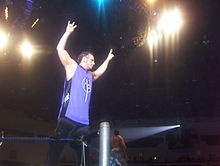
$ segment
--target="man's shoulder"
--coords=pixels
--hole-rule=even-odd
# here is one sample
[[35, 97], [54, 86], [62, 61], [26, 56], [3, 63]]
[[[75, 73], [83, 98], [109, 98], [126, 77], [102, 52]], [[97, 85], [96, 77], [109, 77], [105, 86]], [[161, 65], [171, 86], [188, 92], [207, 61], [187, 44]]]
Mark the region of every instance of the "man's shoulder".
[[113, 139], [121, 139], [119, 140], [123, 139], [123, 137], [119, 135], [115, 135], [117, 136], [112, 136]]

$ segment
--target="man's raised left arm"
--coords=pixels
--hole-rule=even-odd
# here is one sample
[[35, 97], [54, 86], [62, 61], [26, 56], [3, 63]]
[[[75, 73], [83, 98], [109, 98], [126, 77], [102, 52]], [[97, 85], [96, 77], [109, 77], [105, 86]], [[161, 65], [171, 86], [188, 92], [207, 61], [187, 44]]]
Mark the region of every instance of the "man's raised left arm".
[[97, 67], [99, 68], [93, 72], [94, 76], [93, 77], [94, 80], [98, 79], [106, 70], [110, 61], [114, 56], [112, 52], [113, 50], [114, 49], [110, 49], [108, 56], [104, 62], [103, 62], [101, 66]]

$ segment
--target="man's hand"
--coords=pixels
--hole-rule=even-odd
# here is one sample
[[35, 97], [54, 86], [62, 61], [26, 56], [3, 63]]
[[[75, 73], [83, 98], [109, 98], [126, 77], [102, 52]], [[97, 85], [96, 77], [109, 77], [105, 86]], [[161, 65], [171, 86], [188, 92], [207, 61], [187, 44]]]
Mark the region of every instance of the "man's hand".
[[112, 52], [113, 52], [113, 48], [112, 50], [111, 48], [106, 59], [102, 64], [101, 67], [100, 65], [96, 71], [94, 71], [94, 74], [93, 79], [96, 80], [97, 79], [105, 72], [108, 65], [110, 61], [114, 56]]
[[110, 60], [114, 57], [114, 54], [112, 53], [113, 51], [113, 49], [110, 49], [107, 59]]
[[70, 21], [68, 21], [67, 28], [66, 27], [66, 32], [72, 33], [77, 26], [77, 24], [76, 26], [74, 21], [71, 25]]

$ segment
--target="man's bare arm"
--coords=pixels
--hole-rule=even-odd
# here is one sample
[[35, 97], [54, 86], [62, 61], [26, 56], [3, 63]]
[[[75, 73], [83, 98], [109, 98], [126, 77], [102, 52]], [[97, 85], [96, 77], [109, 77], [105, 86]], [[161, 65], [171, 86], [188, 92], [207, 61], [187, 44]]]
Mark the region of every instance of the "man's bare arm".
[[67, 27], [65, 32], [61, 38], [57, 46], [57, 50], [59, 58], [64, 67], [66, 71], [66, 76], [69, 77], [73, 74], [77, 65], [77, 63], [71, 58], [69, 54], [66, 50], [65, 48], [67, 40], [70, 35], [74, 30], [77, 26], [73, 21], [72, 25], [69, 20], [67, 26]]
[[93, 75], [94, 73], [94, 80], [98, 79], [106, 70], [108, 65], [110, 61], [114, 56], [112, 53], [112, 51], [114, 50], [110, 49], [108, 56], [106, 59], [99, 68], [95, 71], [94, 71]]

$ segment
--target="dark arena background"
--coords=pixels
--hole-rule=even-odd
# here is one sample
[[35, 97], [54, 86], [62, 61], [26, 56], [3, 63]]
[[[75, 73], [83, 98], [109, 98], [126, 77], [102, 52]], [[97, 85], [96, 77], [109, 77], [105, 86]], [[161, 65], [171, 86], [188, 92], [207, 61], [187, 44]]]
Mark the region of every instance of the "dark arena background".
[[[48, 140], [31, 140], [31, 138], [49, 138], [53, 133], [57, 120], [62, 94], [65, 72], [57, 54], [56, 47], [66, 27], [68, 21], [74, 21], [77, 27], [67, 42], [67, 50], [75, 60], [79, 53], [85, 50], [91, 51], [95, 58], [94, 71], [105, 60], [111, 47], [115, 56], [109, 65], [107, 70], [103, 76], [93, 84], [90, 108], [91, 127], [97, 131], [100, 123], [106, 121], [110, 123], [112, 136], [112, 130], [117, 128], [125, 139], [128, 149], [128, 166], [135, 166], [166, 166], [170, 165], [175, 166], [220, 166], [220, 136], [219, 132], [220, 118], [220, 28], [219, 18], [220, 0], [215, 0], [0, 0], [0, 129], [2, 138], [30, 138], [30, 140], [0, 140], [0, 166], [43, 166], [48, 148]], [[99, 140], [97, 134], [93, 134], [88, 156], [88, 165], [98, 165], [98, 148]], [[60, 166], [75, 165], [74, 152], [71, 148], [67, 147], [62, 154], [60, 161]]]

